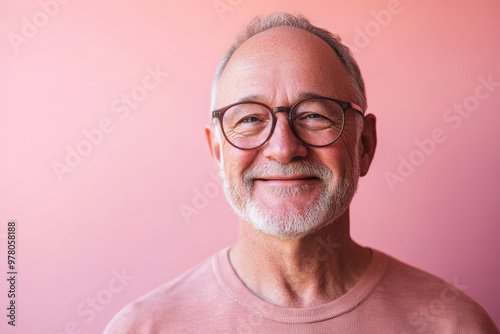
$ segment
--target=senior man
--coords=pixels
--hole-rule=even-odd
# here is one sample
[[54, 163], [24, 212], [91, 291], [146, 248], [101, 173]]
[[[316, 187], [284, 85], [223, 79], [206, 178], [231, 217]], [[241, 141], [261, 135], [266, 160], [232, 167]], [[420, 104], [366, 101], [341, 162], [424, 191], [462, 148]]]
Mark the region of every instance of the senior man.
[[221, 62], [214, 80], [212, 102], [212, 126], [207, 127], [206, 135], [213, 158], [220, 172], [227, 198], [239, 217], [239, 238], [234, 246], [223, 250], [174, 281], [161, 287], [128, 306], [118, 314], [108, 326], [106, 333], [458, 333], [499, 333], [491, 319], [480, 306], [453, 286], [440, 279], [396, 260], [376, 250], [360, 246], [351, 239], [349, 231], [349, 208], [360, 176], [367, 174], [376, 148], [375, 115], [365, 113], [367, 106], [363, 81], [357, 64], [339, 38], [310, 24], [307, 19], [279, 12], [266, 18], [253, 20]]

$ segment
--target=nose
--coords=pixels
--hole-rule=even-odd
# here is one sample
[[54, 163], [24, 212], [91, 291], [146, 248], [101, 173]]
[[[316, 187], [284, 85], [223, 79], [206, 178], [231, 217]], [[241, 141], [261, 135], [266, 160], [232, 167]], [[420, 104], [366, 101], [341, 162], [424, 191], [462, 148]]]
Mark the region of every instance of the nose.
[[295, 159], [307, 157], [308, 149], [305, 144], [298, 139], [293, 132], [288, 122], [288, 114], [289, 108], [276, 107], [274, 110], [277, 120], [273, 134], [263, 148], [263, 154], [266, 158], [274, 160], [281, 163], [288, 163]]

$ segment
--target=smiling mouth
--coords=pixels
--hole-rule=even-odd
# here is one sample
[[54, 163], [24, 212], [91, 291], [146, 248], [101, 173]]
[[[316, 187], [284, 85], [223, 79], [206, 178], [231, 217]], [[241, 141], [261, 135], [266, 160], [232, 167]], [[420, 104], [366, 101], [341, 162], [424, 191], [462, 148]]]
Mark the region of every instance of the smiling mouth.
[[262, 181], [268, 185], [288, 187], [301, 186], [306, 184], [310, 184], [312, 182], [319, 181], [319, 177], [301, 176], [270, 176], [263, 178], [255, 178], [254, 181]]
[[261, 178], [256, 178], [253, 180], [268, 181], [282, 181], [301, 180], [306, 180], [319, 179], [316, 177], [312, 177], [290, 176], [271, 176], [267, 177]]

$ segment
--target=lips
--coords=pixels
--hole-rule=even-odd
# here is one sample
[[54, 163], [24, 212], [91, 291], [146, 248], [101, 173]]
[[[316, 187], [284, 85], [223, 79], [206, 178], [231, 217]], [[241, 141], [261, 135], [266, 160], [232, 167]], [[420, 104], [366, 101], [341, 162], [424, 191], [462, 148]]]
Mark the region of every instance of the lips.
[[254, 181], [261, 181], [266, 183], [266, 185], [281, 186], [292, 187], [299, 186], [320, 180], [316, 177], [306, 176], [286, 176], [278, 175], [276, 176], [269, 176], [254, 178]]
[[265, 177], [258, 177], [254, 178], [254, 180], [267, 181], [283, 181], [302, 180], [308, 180], [317, 179], [317, 177], [309, 176], [267, 176]]
[[242, 177], [247, 189], [251, 190], [255, 187], [264, 186], [268, 189], [289, 188], [298, 187], [304, 189], [316, 188], [317, 184], [329, 184], [332, 178], [331, 171], [323, 165], [316, 163], [305, 161], [293, 161], [286, 164], [282, 164], [272, 160], [268, 160], [265, 164], [253, 166], [244, 171]]
[[266, 180], [285, 180], [304, 179], [308, 179], [317, 178], [316, 176], [306, 175], [265, 175], [263, 176], [259, 176], [255, 177], [255, 179]]

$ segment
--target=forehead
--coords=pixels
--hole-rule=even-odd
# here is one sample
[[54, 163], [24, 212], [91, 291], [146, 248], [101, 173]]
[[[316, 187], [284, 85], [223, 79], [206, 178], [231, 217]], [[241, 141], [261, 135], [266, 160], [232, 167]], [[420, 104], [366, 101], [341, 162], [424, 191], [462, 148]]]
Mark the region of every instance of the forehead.
[[333, 49], [325, 41], [310, 33], [293, 27], [277, 27], [258, 34], [250, 38], [237, 49], [229, 61], [219, 80], [217, 92], [216, 103], [219, 107], [235, 102], [248, 96], [262, 96], [262, 102], [273, 103], [294, 103], [303, 93], [311, 93], [351, 101], [354, 97], [354, 89], [348, 75], [347, 71]]

